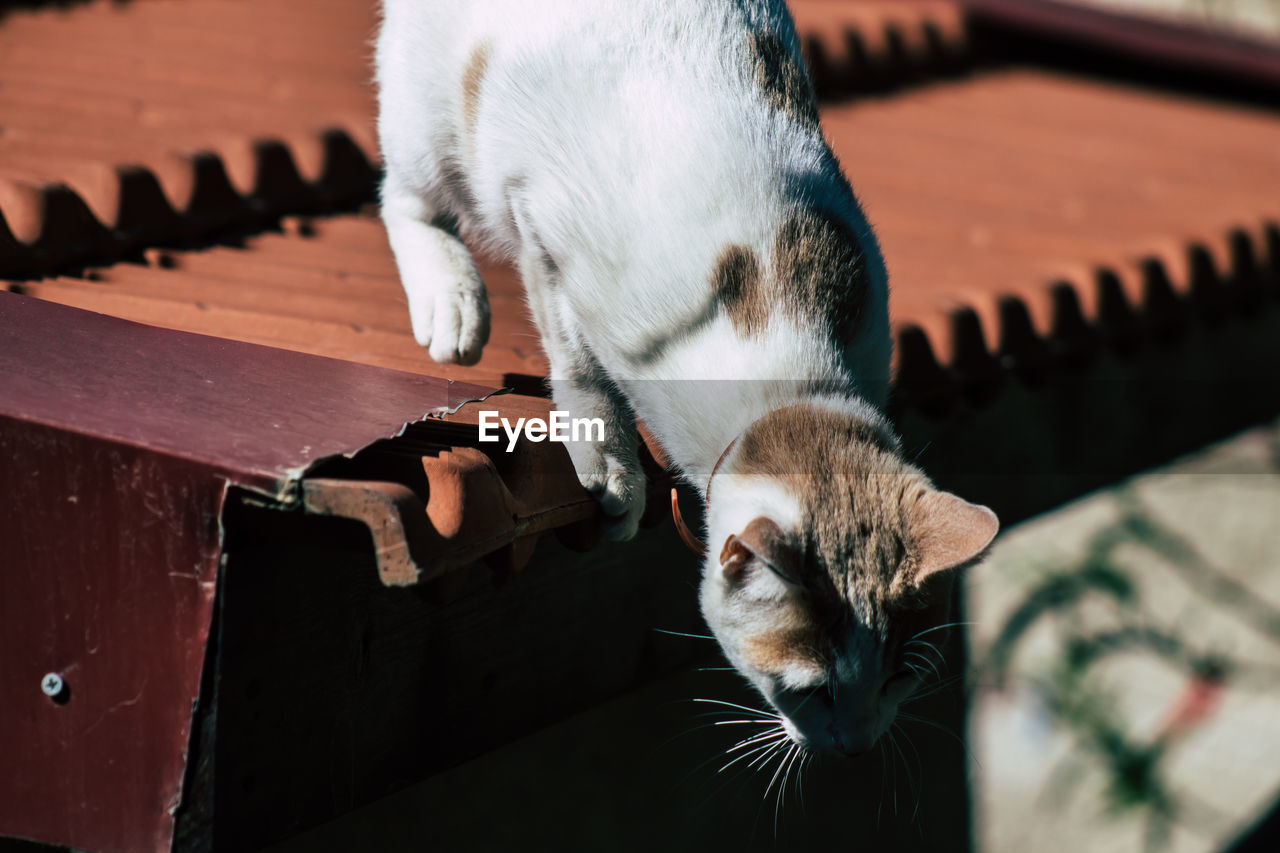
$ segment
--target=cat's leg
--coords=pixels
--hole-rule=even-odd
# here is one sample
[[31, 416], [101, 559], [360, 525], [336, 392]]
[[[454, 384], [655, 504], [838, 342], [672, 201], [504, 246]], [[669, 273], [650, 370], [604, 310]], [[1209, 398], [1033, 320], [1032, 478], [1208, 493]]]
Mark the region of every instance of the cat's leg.
[[[567, 441], [566, 446], [581, 484], [599, 501], [606, 516], [605, 537], [615, 541], [627, 541], [635, 535], [645, 503], [645, 475], [638, 456], [639, 437], [633, 413], [587, 346], [576, 321], [555, 288], [554, 277], [541, 258], [523, 258], [520, 265], [530, 305], [550, 364], [550, 382], [556, 407], [574, 418], [598, 418], [604, 423], [603, 440]], [[597, 438], [597, 433], [587, 430], [588, 437]]]
[[381, 211], [408, 303], [413, 334], [418, 343], [427, 348], [432, 360], [470, 365], [477, 362], [488, 339], [490, 327], [490, 311], [485, 287], [466, 247], [457, 235], [439, 226], [442, 212], [420, 194], [396, 180], [390, 169], [382, 184]]

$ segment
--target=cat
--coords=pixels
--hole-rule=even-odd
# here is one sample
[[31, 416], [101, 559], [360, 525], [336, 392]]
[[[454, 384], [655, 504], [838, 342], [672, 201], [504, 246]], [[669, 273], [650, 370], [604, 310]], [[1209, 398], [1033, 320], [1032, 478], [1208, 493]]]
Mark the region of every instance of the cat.
[[641, 418], [683, 478], [705, 495], [708, 542], [700, 594], [702, 613], [728, 659], [774, 709], [780, 736], [811, 750], [849, 755], [868, 751], [924, 677], [929, 631], [943, 626], [947, 590], [957, 570], [981, 558], [999, 528], [993, 512], [935, 488], [923, 472], [908, 462], [883, 411], [888, 391], [891, 341], [887, 312], [887, 274], [876, 239], [820, 128], [816, 102], [790, 15], [781, 0], [477, 0], [463, 3], [386, 0], [376, 50], [380, 140], [385, 169], [380, 208], [406, 293], [414, 335], [436, 361], [472, 364], [479, 359], [490, 330], [484, 285], [462, 240], [517, 263], [548, 360], [555, 406], [606, 422], [605, 442], [569, 444], [576, 475], [602, 505], [611, 538], [625, 540], [635, 534], [645, 495], [635, 417]]

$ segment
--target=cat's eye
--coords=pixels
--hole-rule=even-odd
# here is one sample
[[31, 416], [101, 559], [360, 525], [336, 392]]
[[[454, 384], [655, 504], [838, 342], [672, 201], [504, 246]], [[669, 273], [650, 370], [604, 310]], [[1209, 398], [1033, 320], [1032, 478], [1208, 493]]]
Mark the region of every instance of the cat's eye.
[[825, 705], [830, 704], [831, 695], [825, 684], [821, 684], [814, 687], [798, 689], [782, 687], [776, 691], [777, 699], [797, 709], [802, 705], [814, 703]]
[[772, 563], [760, 557], [760, 562], [764, 565], [776, 576], [788, 584], [794, 586], [800, 586], [800, 584], [795, 578]]

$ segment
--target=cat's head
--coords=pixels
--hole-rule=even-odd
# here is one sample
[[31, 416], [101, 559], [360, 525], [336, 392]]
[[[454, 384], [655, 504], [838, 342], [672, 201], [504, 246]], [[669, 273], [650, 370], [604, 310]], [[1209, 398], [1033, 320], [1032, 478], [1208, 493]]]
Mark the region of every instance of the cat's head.
[[849, 412], [816, 404], [783, 408], [755, 422], [740, 436], [711, 480], [708, 511], [709, 541], [701, 593], [702, 612], [728, 658], [782, 716], [781, 723], [792, 740], [815, 750], [852, 755], [867, 751], [894, 721], [899, 705], [918, 688], [931, 665], [925, 642], [940, 645], [947, 613], [954, 570], [978, 559], [993, 539], [999, 524], [991, 511], [934, 488], [921, 471], [903, 461], [891, 432], [874, 413]]

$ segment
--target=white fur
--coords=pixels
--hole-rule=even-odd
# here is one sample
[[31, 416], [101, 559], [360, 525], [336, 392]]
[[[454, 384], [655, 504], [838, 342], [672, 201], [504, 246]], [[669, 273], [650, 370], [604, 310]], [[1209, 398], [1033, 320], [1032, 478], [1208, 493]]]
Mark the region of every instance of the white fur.
[[[802, 509], [798, 497], [788, 487], [788, 483], [781, 480], [754, 475], [727, 475], [716, 478], [717, 506], [723, 506], [723, 512], [718, 513], [708, 539], [714, 543], [722, 543], [731, 535], [741, 531], [753, 520], [761, 516], [771, 518], [785, 531], [799, 530], [803, 523]], [[721, 492], [732, 495], [732, 499], [719, 500]]]
[[[609, 428], [607, 442], [569, 448], [580, 478], [618, 519], [612, 532], [617, 539], [633, 535], [644, 501], [632, 412], [643, 418], [689, 481], [703, 489], [722, 450], [753, 420], [802, 396], [796, 381], [825, 380], [882, 402], [887, 382], [889, 343], [883, 263], [868, 226], [856, 206], [845, 201], [819, 134], [766, 105], [746, 68], [750, 30], [781, 33], [798, 57], [798, 44], [781, 0], [475, 0], [431, 3], [388, 0], [377, 48], [381, 140], [386, 170], [382, 209], [409, 302], [415, 335], [436, 360], [474, 362], [488, 334], [488, 308], [481, 283], [458, 237], [438, 227], [441, 215], [455, 216], [468, 239], [518, 262], [547, 355], [557, 404], [577, 417], [604, 417]], [[872, 274], [871, 324], [854, 342], [833, 342], [823, 327], [777, 314], [759, 338], [743, 337], [720, 312], [686, 338], [679, 335], [714, 308], [710, 272], [727, 243], [746, 244], [767, 259], [785, 206], [799, 200], [837, 207], [861, 238]], [[487, 51], [474, 133], [468, 133], [462, 104], [463, 71], [478, 46]], [[462, 177], [475, 203], [460, 203], [451, 178]]]

